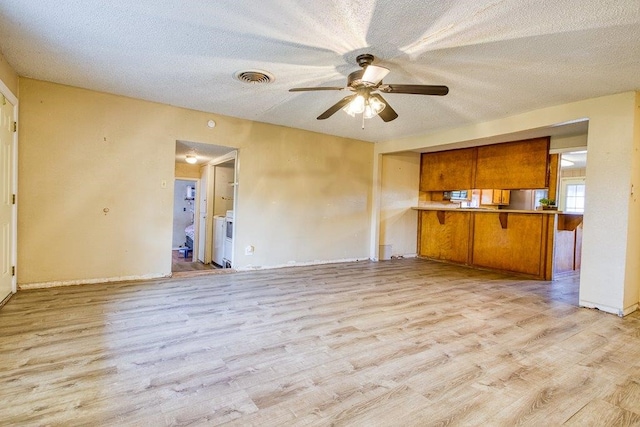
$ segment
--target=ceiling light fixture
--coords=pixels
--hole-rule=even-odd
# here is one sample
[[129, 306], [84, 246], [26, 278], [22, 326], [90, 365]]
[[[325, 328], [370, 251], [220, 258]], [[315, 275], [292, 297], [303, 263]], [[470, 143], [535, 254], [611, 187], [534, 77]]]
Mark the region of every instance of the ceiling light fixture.
[[561, 159], [561, 167], [569, 167], [574, 165], [575, 163], [571, 161], [565, 159]]
[[375, 97], [370, 97], [365, 107], [364, 118], [369, 119], [374, 117], [384, 110], [386, 104]]
[[194, 154], [187, 154], [185, 157], [185, 161], [190, 164], [194, 164], [197, 163], [197, 156]]
[[364, 95], [358, 94], [353, 100], [346, 105], [343, 109], [349, 116], [355, 117], [356, 114], [360, 114], [364, 113], [366, 106], [366, 101]]
[[364, 129], [364, 119], [371, 119], [385, 109], [386, 105], [382, 100], [375, 96], [371, 96], [369, 91], [364, 91], [358, 94], [353, 100], [346, 105], [343, 109], [347, 114], [353, 117], [357, 114], [363, 114], [362, 128]]

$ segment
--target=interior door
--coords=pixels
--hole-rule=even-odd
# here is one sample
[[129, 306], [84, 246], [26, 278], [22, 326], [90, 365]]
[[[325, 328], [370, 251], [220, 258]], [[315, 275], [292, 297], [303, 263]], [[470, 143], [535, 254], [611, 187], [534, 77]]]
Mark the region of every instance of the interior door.
[[207, 226], [209, 212], [207, 208], [208, 202], [208, 192], [207, 192], [209, 176], [209, 169], [208, 165], [204, 165], [201, 169], [199, 198], [198, 202], [199, 204], [199, 219], [198, 235], [197, 256], [197, 260], [201, 262], [205, 262]]
[[210, 164], [202, 165], [201, 171], [199, 200], [200, 218], [198, 232], [198, 260], [206, 264], [210, 264], [212, 260], [213, 232], [213, 198], [214, 200], [213, 182], [214, 178], [213, 173], [213, 168]]
[[0, 202], [0, 243], [1, 247], [0, 262], [0, 301], [4, 300], [13, 290], [12, 256], [13, 230], [13, 217], [14, 213], [13, 204], [13, 172], [12, 168], [13, 162], [13, 140], [14, 106], [0, 93], [0, 194], [1, 199]]

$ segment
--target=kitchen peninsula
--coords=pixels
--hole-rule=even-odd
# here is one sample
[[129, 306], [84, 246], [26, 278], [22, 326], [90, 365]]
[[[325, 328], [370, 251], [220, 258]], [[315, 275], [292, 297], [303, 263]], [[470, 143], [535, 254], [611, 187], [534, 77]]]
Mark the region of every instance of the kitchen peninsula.
[[[510, 208], [510, 190], [544, 191], [548, 198], [555, 198], [558, 179], [558, 155], [549, 155], [549, 137], [492, 145], [422, 154], [420, 188], [420, 205], [414, 208], [418, 213], [418, 255], [422, 257], [467, 265], [480, 268], [516, 273], [543, 280], [552, 280], [555, 276], [579, 269], [582, 228], [582, 214], [566, 214], [555, 210], [535, 210], [532, 204], [528, 209]], [[453, 194], [458, 195], [458, 204], [448, 199]]]
[[[454, 209], [421, 207], [415, 207], [419, 212], [418, 239], [418, 254], [423, 257], [478, 267], [518, 273], [544, 280], [552, 280], [555, 275], [579, 269], [580, 252], [575, 243], [576, 239], [581, 239], [582, 215], [561, 213], [551, 210], [538, 211], [528, 210], [467, 209], [463, 208]], [[555, 242], [563, 242], [557, 247], [554, 256], [554, 246]]]

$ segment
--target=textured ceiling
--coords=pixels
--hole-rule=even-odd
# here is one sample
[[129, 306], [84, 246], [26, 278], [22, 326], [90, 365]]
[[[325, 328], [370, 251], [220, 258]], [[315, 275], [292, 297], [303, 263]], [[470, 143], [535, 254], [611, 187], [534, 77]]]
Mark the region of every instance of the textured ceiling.
[[[547, 106], [631, 90], [640, 90], [640, 0], [533, 0], [487, 1], [397, 0], [250, 1], [238, 0], [120, 0], [100, 1], [78, 0], [0, 0], [0, 50], [19, 75], [236, 117], [371, 141], [380, 141], [503, 117]], [[450, 87], [449, 95], [442, 97], [395, 94], [384, 95], [400, 117], [387, 124], [376, 118], [366, 121], [364, 131], [359, 120], [340, 112], [321, 122], [315, 117], [346, 95], [340, 91], [290, 93], [287, 89], [299, 86], [344, 86], [349, 72], [359, 69], [354, 58], [364, 52], [375, 54], [378, 64], [391, 70], [384, 83], [444, 84]], [[233, 79], [235, 72], [248, 69], [266, 70], [275, 76], [273, 84], [249, 85]]]

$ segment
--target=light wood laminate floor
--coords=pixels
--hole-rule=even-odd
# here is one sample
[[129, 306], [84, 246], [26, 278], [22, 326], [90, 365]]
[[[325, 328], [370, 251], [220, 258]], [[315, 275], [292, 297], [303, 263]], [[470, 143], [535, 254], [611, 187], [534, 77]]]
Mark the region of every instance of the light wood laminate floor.
[[440, 425], [598, 425], [640, 425], [640, 316], [635, 314], [622, 318], [577, 306], [577, 278], [556, 282], [537, 282], [418, 259], [403, 259], [376, 263], [366, 262], [211, 275], [133, 283], [91, 285], [18, 292], [0, 312], [0, 425], [89, 425], [93, 426], [232, 425], [280, 426], [295, 425], [417, 426]]
[[214, 264], [205, 264], [196, 260], [193, 260], [193, 254], [191, 251], [185, 259], [184, 254], [177, 250], [172, 250], [172, 273], [180, 273], [196, 271], [212, 271], [218, 269]]

